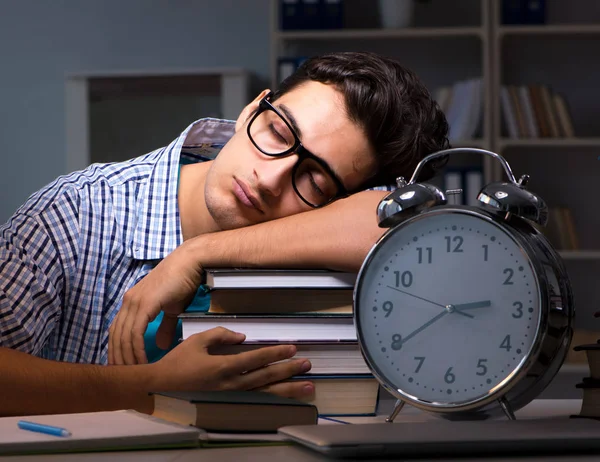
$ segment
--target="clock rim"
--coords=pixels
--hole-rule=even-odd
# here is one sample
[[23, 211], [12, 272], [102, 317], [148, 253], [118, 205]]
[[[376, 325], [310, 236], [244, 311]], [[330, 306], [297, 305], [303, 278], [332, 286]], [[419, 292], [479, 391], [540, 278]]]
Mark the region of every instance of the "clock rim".
[[[363, 357], [369, 368], [375, 377], [386, 390], [395, 397], [423, 410], [439, 413], [449, 413], [466, 412], [482, 409], [504, 396], [524, 378], [535, 363], [543, 346], [545, 334], [548, 328], [549, 307], [548, 284], [540, 260], [534, 247], [516, 229], [509, 225], [499, 216], [479, 208], [467, 206], [452, 206], [444, 205], [431, 208], [407, 219], [401, 223], [392, 227], [382, 235], [368, 253], [359, 271], [353, 293], [353, 313], [358, 342]], [[470, 215], [486, 221], [499, 228], [509, 236], [524, 254], [533, 269], [533, 275], [536, 285], [540, 307], [538, 320], [534, 339], [528, 353], [500, 382], [479, 398], [472, 400], [453, 403], [438, 403], [420, 399], [400, 389], [394, 388], [393, 384], [381, 373], [369, 356], [368, 351], [364, 346], [358, 305], [365, 275], [369, 264], [384, 243], [399, 230], [414, 222], [431, 216], [456, 213]]]

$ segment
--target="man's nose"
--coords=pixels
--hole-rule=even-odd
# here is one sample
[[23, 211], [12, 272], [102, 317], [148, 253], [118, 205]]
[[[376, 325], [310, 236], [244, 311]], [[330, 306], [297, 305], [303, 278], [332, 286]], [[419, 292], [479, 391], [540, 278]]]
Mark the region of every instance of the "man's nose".
[[282, 157], [273, 157], [264, 160], [259, 167], [255, 168], [255, 172], [257, 177], [257, 185], [261, 194], [267, 194], [271, 196], [278, 197], [286, 186], [291, 183], [291, 172], [298, 159], [297, 155], [293, 154]]

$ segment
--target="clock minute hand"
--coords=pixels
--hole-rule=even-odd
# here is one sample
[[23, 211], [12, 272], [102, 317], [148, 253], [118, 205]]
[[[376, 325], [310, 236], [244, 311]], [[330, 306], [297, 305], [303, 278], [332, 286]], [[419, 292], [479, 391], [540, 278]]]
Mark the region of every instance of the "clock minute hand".
[[[388, 285], [387, 287], [394, 290], [405, 294], [410, 296], [424, 301], [429, 303], [443, 308], [448, 309], [448, 306], [433, 301], [413, 294], [397, 288]], [[473, 316], [469, 314], [461, 312], [460, 310], [456, 310], [455, 313], [466, 317], [473, 318]]]
[[430, 326], [437, 321], [450, 312], [444, 310], [414, 331], [409, 334], [405, 337], [401, 339], [401, 345], [403, 345], [407, 341]]
[[402, 290], [395, 287], [391, 286], [388, 285], [387, 287], [394, 290], [405, 294], [410, 296], [427, 302], [440, 307], [444, 308], [447, 306], [442, 304], [441, 304], [413, 294]]

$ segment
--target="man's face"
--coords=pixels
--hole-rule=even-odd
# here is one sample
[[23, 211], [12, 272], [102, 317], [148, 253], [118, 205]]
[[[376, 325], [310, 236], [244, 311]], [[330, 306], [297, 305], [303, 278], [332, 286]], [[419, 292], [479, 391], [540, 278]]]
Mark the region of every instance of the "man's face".
[[[275, 219], [312, 209], [296, 194], [292, 184], [292, 170], [298, 159], [297, 153], [281, 157], [271, 157], [260, 152], [252, 143], [247, 134], [247, 126], [251, 115], [266, 92], [263, 92], [255, 101], [245, 108], [236, 124], [236, 132], [212, 163], [205, 182], [205, 199], [208, 210], [220, 229], [232, 229]], [[333, 87], [316, 82], [309, 82], [280, 97], [272, 104], [286, 117], [295, 119], [300, 139], [305, 148], [327, 163], [348, 191], [356, 190], [370, 175], [374, 168], [374, 154], [361, 128], [347, 118], [342, 94]]]

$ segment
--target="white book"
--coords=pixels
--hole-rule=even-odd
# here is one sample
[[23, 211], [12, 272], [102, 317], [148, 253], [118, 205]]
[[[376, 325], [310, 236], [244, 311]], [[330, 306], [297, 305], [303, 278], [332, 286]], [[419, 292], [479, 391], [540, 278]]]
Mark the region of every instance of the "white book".
[[500, 95], [501, 97], [501, 107], [507, 130], [509, 138], [515, 139], [519, 138], [518, 126], [515, 114], [516, 110], [513, 106], [509, 92], [507, 86], [502, 86]]
[[447, 200], [449, 205], [464, 205], [464, 193], [463, 176], [461, 172], [457, 171], [449, 171], [444, 174], [444, 190], [462, 190], [462, 192], [455, 194], [447, 194]]
[[[110, 411], [0, 418], [0, 454], [5, 455], [9, 454], [64, 453], [127, 449], [153, 449], [177, 446], [197, 447], [203, 430], [173, 423], [131, 410]], [[29, 421], [39, 424], [63, 428], [72, 434], [69, 436], [61, 437], [22, 429], [17, 426], [20, 420]]]
[[357, 336], [352, 317], [343, 315], [329, 316], [281, 316], [221, 315], [197, 313], [184, 313], [179, 316], [182, 320], [182, 336], [184, 340], [195, 334], [199, 333], [221, 326], [236, 332], [246, 334], [245, 342], [289, 343], [304, 342], [357, 342]]
[[531, 100], [529, 89], [527, 86], [519, 86], [518, 89], [520, 101], [521, 101], [524, 114], [525, 122], [527, 126], [530, 137], [535, 138], [539, 138], [539, 132]]
[[357, 277], [357, 273], [351, 273], [312, 269], [286, 269], [220, 268], [206, 268], [206, 284], [213, 289], [269, 288], [353, 288]]
[[481, 170], [468, 170], [465, 174], [465, 190], [466, 205], [473, 206], [479, 206], [480, 202], [476, 199], [483, 186], [483, 176]]

